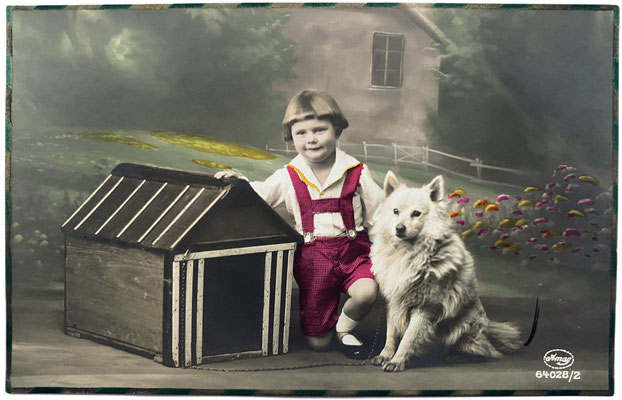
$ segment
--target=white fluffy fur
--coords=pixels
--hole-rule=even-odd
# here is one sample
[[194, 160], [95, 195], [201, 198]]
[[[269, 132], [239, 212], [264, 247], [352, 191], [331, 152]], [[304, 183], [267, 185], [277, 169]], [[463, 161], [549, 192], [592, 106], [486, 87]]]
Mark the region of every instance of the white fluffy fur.
[[520, 345], [518, 328], [513, 324], [489, 321], [478, 297], [474, 261], [461, 239], [450, 227], [444, 200], [443, 177], [438, 176], [421, 188], [410, 188], [400, 183], [395, 175], [389, 171], [384, 184], [386, 199], [374, 217], [374, 227], [371, 231], [373, 271], [387, 305], [387, 338], [384, 350], [371, 361], [386, 371], [402, 371], [410, 357], [423, 355], [433, 345], [440, 346], [447, 352], [460, 352], [495, 358], [501, 356], [500, 351], [516, 350]]

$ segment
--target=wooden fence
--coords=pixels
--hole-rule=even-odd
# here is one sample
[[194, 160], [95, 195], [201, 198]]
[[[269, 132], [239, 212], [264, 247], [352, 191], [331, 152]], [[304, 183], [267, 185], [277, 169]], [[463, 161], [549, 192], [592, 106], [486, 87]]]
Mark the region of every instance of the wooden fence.
[[[338, 146], [343, 149], [349, 154], [366, 162], [370, 160], [391, 163], [397, 166], [402, 165], [413, 165], [420, 166], [425, 170], [432, 168], [475, 181], [489, 182], [512, 187], [521, 188], [522, 186], [505, 182], [505, 180], [522, 181], [527, 174], [523, 171], [516, 169], [484, 164], [483, 160], [478, 157], [474, 159], [458, 156], [430, 148], [426, 145], [422, 146], [412, 146], [393, 143], [389, 145], [368, 143], [364, 140], [361, 144], [345, 143], [338, 142]], [[289, 143], [285, 143], [285, 148], [271, 148], [266, 145], [266, 151], [284, 154], [292, 154], [297, 152]]]

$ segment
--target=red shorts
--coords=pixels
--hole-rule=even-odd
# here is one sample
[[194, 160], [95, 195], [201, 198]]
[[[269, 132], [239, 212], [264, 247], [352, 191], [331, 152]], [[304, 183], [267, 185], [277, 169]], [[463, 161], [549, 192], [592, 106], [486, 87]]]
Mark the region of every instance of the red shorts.
[[300, 312], [302, 332], [308, 336], [317, 336], [329, 332], [336, 325], [338, 318], [337, 312], [341, 292], [346, 293], [349, 287], [357, 280], [363, 278], [375, 279], [371, 269], [371, 261], [369, 257], [370, 247], [369, 237], [366, 232], [359, 232], [355, 238], [344, 237], [324, 238], [317, 238], [309, 243], [305, 243], [297, 249], [295, 258], [294, 275], [300, 289]]

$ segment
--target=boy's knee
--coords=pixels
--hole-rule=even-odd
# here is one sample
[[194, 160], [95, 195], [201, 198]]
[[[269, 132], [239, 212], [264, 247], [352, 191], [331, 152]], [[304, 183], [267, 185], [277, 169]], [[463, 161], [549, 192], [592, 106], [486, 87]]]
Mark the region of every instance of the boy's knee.
[[323, 335], [315, 336], [307, 336], [307, 340], [309, 347], [316, 351], [322, 351], [327, 350], [330, 345], [332, 341], [332, 331]]
[[352, 285], [351, 290], [349, 290], [350, 296], [360, 303], [373, 303], [376, 299], [378, 295], [378, 285], [374, 280], [370, 279], [360, 279]]

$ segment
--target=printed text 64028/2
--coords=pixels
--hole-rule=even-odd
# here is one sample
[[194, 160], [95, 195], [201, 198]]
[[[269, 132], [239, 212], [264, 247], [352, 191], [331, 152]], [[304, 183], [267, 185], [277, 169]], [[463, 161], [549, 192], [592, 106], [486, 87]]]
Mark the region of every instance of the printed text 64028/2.
[[541, 379], [564, 379], [570, 382], [573, 380], [581, 380], [581, 372], [579, 371], [566, 370], [562, 371], [555, 371], [539, 370], [535, 372], [536, 378]]

